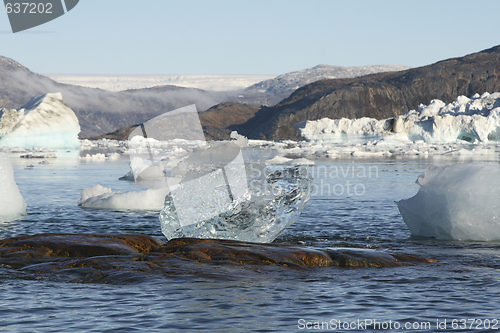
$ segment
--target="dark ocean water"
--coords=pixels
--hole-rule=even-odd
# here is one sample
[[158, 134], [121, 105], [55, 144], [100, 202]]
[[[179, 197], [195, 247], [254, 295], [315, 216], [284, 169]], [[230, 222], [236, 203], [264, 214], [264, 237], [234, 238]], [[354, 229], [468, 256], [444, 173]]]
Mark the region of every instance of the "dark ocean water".
[[[175, 332], [183, 330], [195, 332], [340, 331], [366, 332], [379, 328], [389, 331], [436, 332], [439, 324], [448, 331], [476, 331], [490, 332], [500, 328], [500, 243], [444, 241], [412, 238], [393, 201], [413, 196], [417, 191], [416, 178], [430, 166], [464, 162], [444, 159], [422, 159], [350, 159], [319, 161], [310, 171], [315, 178], [313, 195], [300, 219], [283, 233], [274, 243], [320, 247], [354, 247], [410, 254], [440, 260], [436, 263], [396, 268], [360, 268], [356, 269], [318, 268], [299, 270], [283, 267], [219, 266], [197, 263], [197, 273], [167, 276], [153, 275], [146, 281], [122, 284], [71, 283], [52, 278], [39, 278], [0, 267], [0, 331], [11, 332]], [[17, 183], [28, 205], [28, 215], [15, 221], [0, 223], [0, 238], [41, 233], [129, 233], [151, 235], [164, 239], [156, 212], [119, 212], [83, 209], [77, 205], [81, 189], [99, 184], [121, 191], [140, 190], [137, 185], [117, 179], [128, 171], [128, 160], [84, 161], [68, 156], [59, 158], [46, 165], [34, 164], [34, 168], [26, 169], [24, 165], [34, 162], [22, 160], [11, 154]]]

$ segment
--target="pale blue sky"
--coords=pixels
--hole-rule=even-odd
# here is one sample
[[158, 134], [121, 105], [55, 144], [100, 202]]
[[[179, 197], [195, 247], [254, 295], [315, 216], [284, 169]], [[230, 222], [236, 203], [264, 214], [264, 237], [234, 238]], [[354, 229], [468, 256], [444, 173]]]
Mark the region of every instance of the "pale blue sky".
[[500, 44], [500, 1], [448, 1], [440, 0], [398, 1], [354, 0], [347, 1], [322, 0], [81, 0], [75, 8], [62, 17], [24, 32], [12, 34], [6, 12], [0, 12], [0, 55], [11, 57], [37, 73], [128, 74], [279, 74], [323, 64], [350, 66], [377, 64], [400, 64], [412, 66], [426, 65], [447, 58], [465, 55]]

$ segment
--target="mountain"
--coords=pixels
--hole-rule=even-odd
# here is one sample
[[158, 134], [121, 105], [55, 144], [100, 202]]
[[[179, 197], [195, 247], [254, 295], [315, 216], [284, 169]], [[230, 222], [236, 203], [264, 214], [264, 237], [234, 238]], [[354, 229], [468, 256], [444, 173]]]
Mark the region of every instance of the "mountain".
[[[272, 107], [262, 107], [245, 122], [238, 122], [219, 129], [221, 136], [228, 131], [235, 130], [249, 138], [273, 140], [300, 139], [298, 131], [294, 128], [294, 124], [302, 121], [326, 118], [337, 119], [345, 117], [351, 119], [365, 117], [380, 119], [395, 117], [417, 107], [421, 103], [428, 103], [434, 99], [439, 99], [448, 104], [461, 95], [470, 96], [479, 93], [500, 91], [500, 45], [489, 49], [462, 57], [445, 60], [426, 66], [395, 72], [379, 73], [355, 78], [322, 80], [304, 86], [298, 89], [289, 97]], [[216, 111], [220, 114], [225, 112], [225, 106], [221, 104]], [[232, 111], [239, 106], [231, 105]]]
[[228, 140], [232, 131], [237, 129], [239, 124], [246, 124], [246, 126], [251, 126], [249, 120], [250, 119], [255, 119], [256, 115], [263, 107], [259, 106], [243, 104], [227, 102], [215, 106], [206, 111], [199, 114], [200, 121], [206, 138], [208, 140]]
[[299, 88], [311, 83], [321, 80], [329, 79], [350, 78], [358, 77], [376, 73], [399, 71], [408, 69], [411, 67], [400, 65], [372, 65], [366, 66], [348, 67], [325, 65], [319, 65], [312, 68], [292, 72], [280, 75], [272, 79], [266, 80], [253, 85], [243, 90], [239, 95], [238, 101], [249, 104], [255, 104], [258, 100], [260, 105], [271, 106], [290, 96], [295, 91]]
[[[399, 71], [378, 73], [353, 78], [333, 79], [321, 79], [325, 74], [334, 72], [337, 67], [321, 65], [311, 69], [286, 74], [250, 87], [243, 91], [223, 92], [213, 92], [173, 86], [164, 86], [119, 92], [113, 92], [58, 83], [46, 77], [36, 74], [9, 58], [0, 57], [0, 106], [13, 109], [27, 103], [32, 97], [50, 92], [61, 92], [65, 101], [75, 112], [82, 128], [81, 137], [89, 137], [114, 131], [118, 138], [125, 136], [127, 130], [115, 131], [123, 127], [141, 123], [167, 111], [195, 103], [199, 111], [209, 109], [199, 115], [208, 139], [228, 139], [231, 131], [236, 130], [249, 138], [275, 140], [301, 139], [293, 124], [307, 120], [369, 117], [379, 119], [394, 117], [415, 108], [421, 103], [428, 103], [433, 99], [439, 99], [448, 104], [461, 95], [471, 96], [477, 93], [500, 91], [500, 46], [461, 57], [445, 60], [426, 66]], [[286, 95], [291, 91], [291, 95], [273, 106], [249, 105], [266, 99], [268, 105], [272, 104], [271, 99], [282, 94]], [[245, 104], [236, 102], [246, 99], [250, 102]], [[305, 85], [293, 91], [300, 84]], [[351, 68], [352, 75], [357, 75]]]
[[80, 137], [82, 138], [94, 136], [110, 132], [128, 125], [140, 123], [166, 112], [191, 104], [196, 104], [198, 110], [203, 110], [229, 99], [229, 93], [204, 91], [198, 89], [167, 86], [120, 92], [114, 92], [59, 83], [41, 75], [32, 72], [28, 69], [12, 59], [0, 56], [0, 107], [8, 109], [15, 109], [25, 104], [33, 97], [44, 95], [48, 93], [58, 92], [62, 93], [63, 99], [73, 110], [77, 116], [81, 127]]
[[[365, 73], [384, 70], [397, 69], [401, 66], [371, 66], [348, 68], [321, 65], [311, 69], [281, 75], [272, 80], [267, 80], [243, 90], [220, 92], [168, 85], [116, 92], [59, 83], [45, 76], [36, 74], [12, 59], [0, 56], [0, 107], [15, 109], [27, 103], [31, 98], [54, 92], [61, 92], [64, 100], [74, 111], [78, 118], [81, 127], [80, 138], [105, 137], [104, 133], [116, 132], [119, 138], [127, 131], [119, 133], [119, 129], [135, 124], [139, 124], [163, 113], [191, 104], [196, 104], [198, 110], [203, 111], [221, 102], [234, 102], [225, 106], [232, 105], [236, 102], [244, 102], [251, 105], [259, 105], [258, 107], [228, 107], [225, 116], [235, 121], [230, 125], [238, 125], [247, 117], [251, 117], [263, 105], [272, 105], [286, 97], [299, 86], [327, 77], [360, 75]], [[225, 137], [231, 130], [226, 128], [221, 135], [221, 123], [213, 123], [221, 117], [221, 108], [217, 107], [202, 118], [207, 122], [205, 129], [211, 133], [208, 137], [213, 139]], [[234, 113], [242, 109], [248, 110], [239, 115]], [[210, 121], [208, 116], [213, 114], [214, 120]]]

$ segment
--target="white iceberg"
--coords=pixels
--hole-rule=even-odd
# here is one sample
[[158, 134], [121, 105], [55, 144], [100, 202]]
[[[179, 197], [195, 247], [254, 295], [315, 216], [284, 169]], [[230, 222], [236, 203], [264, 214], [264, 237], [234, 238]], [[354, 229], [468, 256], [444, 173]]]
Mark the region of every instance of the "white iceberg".
[[295, 126], [305, 140], [337, 143], [348, 142], [364, 142], [375, 139], [396, 140], [402, 142], [408, 142], [421, 140], [429, 143], [440, 142], [477, 142], [500, 141], [500, 91], [492, 94], [484, 93], [481, 97], [477, 94], [470, 98], [461, 95], [452, 103], [446, 104], [440, 100], [434, 100], [428, 105], [421, 104], [418, 109], [394, 118], [379, 120], [367, 117], [356, 119], [331, 119], [325, 118], [313, 121], [306, 121], [295, 124]]
[[500, 164], [495, 162], [474, 162], [433, 168], [426, 172], [417, 179], [417, 183], [421, 186], [417, 194], [412, 198], [397, 202], [400, 212], [412, 235], [426, 237], [434, 237], [440, 239], [468, 240], [483, 241], [500, 240]]
[[0, 109], [0, 146], [11, 147], [19, 147], [29, 149], [36, 147], [40, 147], [58, 149], [77, 149], [81, 146], [78, 137], [80, 126], [77, 117], [71, 108], [63, 101], [61, 93], [50, 93], [31, 100], [19, 110], [11, 109]]
[[315, 162], [305, 158], [301, 158], [293, 159], [278, 155], [273, 158], [265, 161], [266, 164], [271, 165], [291, 165], [296, 166], [301, 165], [314, 166]]
[[148, 210], [157, 211], [161, 210], [163, 206], [165, 198], [169, 190], [166, 188], [150, 189], [142, 191], [120, 192], [113, 192], [112, 189], [99, 185], [89, 188], [83, 188], [81, 194], [81, 200], [78, 201], [78, 205], [84, 208], [109, 210], [126, 211]]
[[14, 179], [14, 171], [8, 155], [0, 152], [0, 221], [11, 220], [23, 215], [26, 215], [26, 203]]

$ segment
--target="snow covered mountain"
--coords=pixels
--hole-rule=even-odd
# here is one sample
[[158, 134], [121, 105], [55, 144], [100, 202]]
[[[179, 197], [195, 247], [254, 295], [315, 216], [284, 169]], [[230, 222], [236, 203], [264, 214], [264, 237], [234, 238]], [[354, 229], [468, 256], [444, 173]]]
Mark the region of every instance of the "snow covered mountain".
[[30, 149], [36, 146], [47, 148], [51, 148], [72, 149], [80, 146], [78, 135], [80, 128], [78, 120], [75, 114], [68, 105], [64, 102], [60, 93], [50, 93], [33, 99], [19, 110], [11, 109], [0, 109], [0, 146], [13, 147], [18, 147]]
[[[400, 65], [375, 65], [351, 67], [334, 66], [321, 64], [312, 68], [292, 72], [277, 76], [277, 77], [257, 83], [245, 89], [240, 96], [240, 101], [250, 104], [251, 100], [257, 98], [260, 94], [262, 102], [258, 104], [269, 106], [274, 105], [288, 97], [299, 88], [311, 83], [322, 80], [330, 79], [353, 78], [376, 73], [387, 72], [394, 72], [408, 69], [411, 67]], [[268, 98], [263, 99], [264, 96]]]

